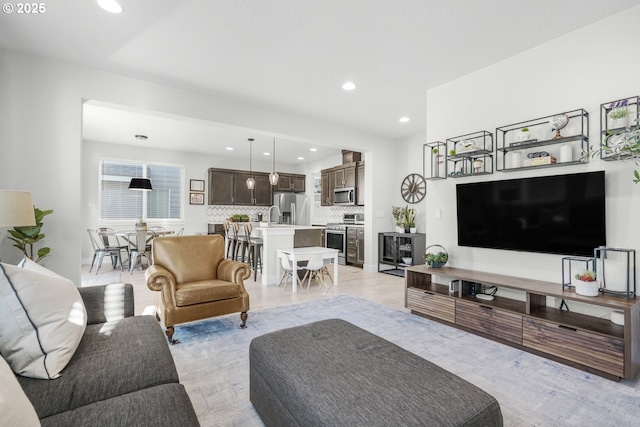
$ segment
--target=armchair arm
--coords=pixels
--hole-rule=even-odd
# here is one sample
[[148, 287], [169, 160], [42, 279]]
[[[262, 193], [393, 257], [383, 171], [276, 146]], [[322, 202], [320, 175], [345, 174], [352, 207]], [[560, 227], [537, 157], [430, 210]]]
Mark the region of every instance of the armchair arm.
[[87, 314], [87, 324], [94, 324], [103, 323], [128, 317], [134, 316], [134, 297], [132, 284], [117, 283], [105, 285], [86, 287], [80, 287], [78, 290], [83, 300]]
[[223, 280], [239, 284], [244, 285], [243, 281], [251, 276], [251, 268], [246, 264], [237, 261], [226, 259], [222, 259], [218, 265], [217, 270], [217, 276], [219, 280]]
[[166, 291], [172, 291], [171, 293], [175, 292], [176, 286], [176, 281], [174, 275], [164, 267], [154, 264], [149, 266], [145, 272], [145, 278], [149, 289], [155, 291], [162, 291], [164, 287]]

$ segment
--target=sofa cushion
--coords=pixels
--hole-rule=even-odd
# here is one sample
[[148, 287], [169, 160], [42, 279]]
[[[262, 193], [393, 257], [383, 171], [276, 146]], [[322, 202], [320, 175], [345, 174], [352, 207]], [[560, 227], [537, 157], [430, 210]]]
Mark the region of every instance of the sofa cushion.
[[94, 403], [69, 411], [42, 419], [42, 427], [95, 426], [127, 426], [146, 427], [169, 426], [181, 427], [198, 426], [199, 424], [188, 395], [181, 384], [166, 384], [137, 391]]
[[61, 377], [53, 381], [43, 381], [22, 377], [18, 379], [26, 394], [33, 404], [39, 417], [42, 418], [92, 403], [160, 384], [178, 383], [178, 375], [167, 342], [157, 321], [151, 316], [136, 316], [102, 324], [88, 325], [76, 353], [62, 373]]
[[2, 425], [11, 426], [39, 426], [40, 422], [35, 411], [33, 406], [26, 396], [19, 384], [11, 368], [4, 359], [0, 356], [0, 419], [2, 419]]
[[238, 284], [221, 280], [203, 280], [186, 284], [178, 285], [175, 294], [176, 306], [184, 306], [240, 297], [240, 287]]
[[82, 299], [75, 285], [69, 280], [51, 272], [45, 273], [7, 264], [0, 264], [0, 347], [0, 351], [9, 363], [15, 373], [33, 378], [48, 379], [56, 379], [72, 357], [81, 339], [86, 326], [86, 313]]

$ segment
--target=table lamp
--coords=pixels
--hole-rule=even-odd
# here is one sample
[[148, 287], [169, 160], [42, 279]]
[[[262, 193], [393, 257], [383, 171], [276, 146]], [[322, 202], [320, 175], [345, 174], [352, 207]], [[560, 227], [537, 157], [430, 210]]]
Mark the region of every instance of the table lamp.
[[32, 197], [30, 192], [7, 190], [0, 190], [0, 227], [9, 227], [32, 226], [36, 226]]

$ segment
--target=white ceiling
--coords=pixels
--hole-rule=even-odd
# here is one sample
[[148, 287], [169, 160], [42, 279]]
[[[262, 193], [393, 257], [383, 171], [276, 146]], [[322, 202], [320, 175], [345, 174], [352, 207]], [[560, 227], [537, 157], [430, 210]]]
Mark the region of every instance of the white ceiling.
[[[39, 15], [0, 14], [0, 48], [43, 55], [151, 81], [234, 99], [356, 129], [390, 138], [402, 138], [426, 130], [425, 94], [427, 90], [639, 4], [640, 0], [459, 0], [453, 1], [429, 0], [120, 0], [125, 13], [113, 15], [101, 10], [94, 0], [58, 0], [44, 3], [47, 11]], [[207, 127], [219, 131], [225, 139], [243, 140], [252, 135], [216, 125]], [[350, 79], [358, 86], [353, 92], [342, 91], [341, 84]], [[410, 116], [411, 122], [402, 124], [397, 121], [402, 116]], [[206, 150], [211, 144], [201, 143], [197, 151]], [[117, 119], [118, 111], [112, 113], [111, 120]], [[271, 135], [262, 135], [270, 142]]]

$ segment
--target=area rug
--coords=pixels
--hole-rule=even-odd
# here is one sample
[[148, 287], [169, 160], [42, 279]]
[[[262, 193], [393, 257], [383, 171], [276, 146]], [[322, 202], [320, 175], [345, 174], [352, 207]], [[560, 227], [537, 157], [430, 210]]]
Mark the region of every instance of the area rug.
[[277, 330], [329, 318], [341, 318], [382, 337], [450, 371], [483, 389], [499, 401], [506, 426], [638, 426], [640, 422], [640, 380], [615, 382], [408, 313], [383, 306], [355, 296], [345, 295], [258, 311], [250, 311], [246, 330], [239, 329], [239, 315], [232, 315], [176, 327], [176, 337], [181, 343], [171, 347], [180, 377], [191, 399], [202, 426], [263, 426], [262, 422], [249, 401], [249, 343], [255, 337]]

